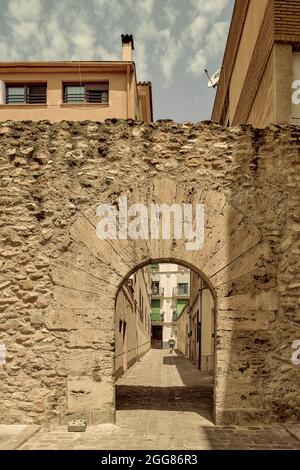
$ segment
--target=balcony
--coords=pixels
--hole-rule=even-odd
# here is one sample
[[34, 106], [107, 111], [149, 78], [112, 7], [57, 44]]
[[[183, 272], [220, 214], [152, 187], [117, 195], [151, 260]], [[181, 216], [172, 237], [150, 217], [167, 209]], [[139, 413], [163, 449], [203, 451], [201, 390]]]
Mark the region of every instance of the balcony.
[[173, 297], [175, 297], [186, 298], [190, 296], [190, 290], [189, 286], [185, 286], [183, 287], [177, 287], [173, 288]]
[[158, 287], [154, 285], [153, 287], [152, 285], [151, 291], [151, 295], [153, 298], [158, 297], [156, 298], [163, 297], [164, 293], [164, 288]]

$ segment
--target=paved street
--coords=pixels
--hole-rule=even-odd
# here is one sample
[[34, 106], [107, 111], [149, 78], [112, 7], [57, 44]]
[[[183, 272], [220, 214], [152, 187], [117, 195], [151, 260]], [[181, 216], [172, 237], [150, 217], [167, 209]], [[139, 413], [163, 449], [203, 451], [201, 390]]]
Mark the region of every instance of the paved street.
[[117, 425], [101, 425], [88, 427], [85, 433], [68, 433], [63, 426], [54, 428], [50, 432], [43, 428], [17, 448], [22, 449], [162, 449], [300, 449], [300, 441], [296, 439], [296, 434], [285, 427], [259, 426], [240, 427], [236, 426], [214, 426], [212, 422], [212, 378], [207, 374], [200, 373], [188, 360], [175, 354], [171, 355], [167, 351], [151, 350], [118, 381], [117, 394]]

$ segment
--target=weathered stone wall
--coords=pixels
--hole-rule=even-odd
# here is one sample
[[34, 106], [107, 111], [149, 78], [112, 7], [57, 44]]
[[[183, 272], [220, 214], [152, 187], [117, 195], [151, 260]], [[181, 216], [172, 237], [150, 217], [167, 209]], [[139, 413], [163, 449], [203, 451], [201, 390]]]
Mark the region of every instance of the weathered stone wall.
[[[102, 422], [114, 419], [114, 311], [117, 292], [122, 280], [136, 268], [152, 260], [176, 260], [202, 273], [214, 292], [216, 304], [216, 356], [214, 405], [216, 422], [244, 423], [250, 421], [291, 421], [299, 419], [299, 366], [291, 364], [292, 342], [300, 337], [299, 297], [300, 291], [299, 130], [292, 128], [270, 128], [258, 131], [247, 126], [227, 129], [209, 123], [183, 124], [160, 122], [149, 125], [127, 121], [81, 122], [51, 124], [47, 122], [4, 122], [0, 127], [1, 260], [0, 337], [8, 349], [7, 361], [0, 369], [0, 422], [64, 422], [71, 416], [83, 416], [90, 422]], [[205, 245], [200, 252], [186, 251], [184, 241], [101, 241], [96, 235], [96, 208], [100, 202], [115, 202], [125, 193], [131, 202], [203, 202], [205, 206]]]

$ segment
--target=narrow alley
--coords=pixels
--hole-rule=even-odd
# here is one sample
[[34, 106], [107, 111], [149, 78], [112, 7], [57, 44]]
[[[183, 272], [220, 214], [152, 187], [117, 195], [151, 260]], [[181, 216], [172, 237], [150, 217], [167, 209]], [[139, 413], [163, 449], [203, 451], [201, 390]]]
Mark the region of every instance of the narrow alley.
[[108, 424], [88, 426], [85, 433], [67, 432], [66, 426], [59, 426], [50, 430], [42, 428], [18, 448], [23, 449], [96, 449], [100, 450], [175, 449], [300, 449], [300, 443], [296, 436], [298, 431], [291, 427], [279, 426], [215, 426], [212, 422], [212, 400], [213, 384], [211, 375], [201, 372], [193, 366], [189, 360], [174, 353], [170, 354], [168, 350], [151, 349], [144, 357], [124, 374], [117, 382], [117, 425]]

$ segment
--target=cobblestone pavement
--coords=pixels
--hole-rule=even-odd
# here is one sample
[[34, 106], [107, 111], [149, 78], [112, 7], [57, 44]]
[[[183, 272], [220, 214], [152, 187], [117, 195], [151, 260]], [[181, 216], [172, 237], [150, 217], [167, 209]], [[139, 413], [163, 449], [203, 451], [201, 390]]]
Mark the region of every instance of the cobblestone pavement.
[[150, 350], [142, 359], [130, 369], [125, 374], [118, 382], [117, 391], [117, 425], [106, 424], [88, 427], [85, 433], [67, 433], [65, 425], [50, 430], [42, 429], [19, 448], [24, 449], [103, 449], [111, 450], [136, 449], [180, 449], [300, 449], [300, 443], [295, 434], [283, 426], [250, 426], [246, 427], [236, 426], [214, 426], [212, 422], [212, 379], [210, 375], [200, 372], [184, 357], [161, 350]]

